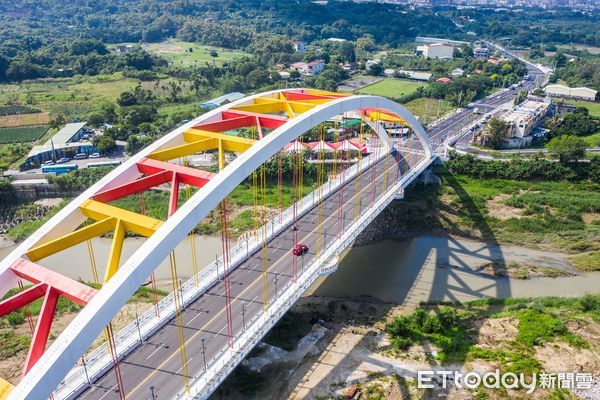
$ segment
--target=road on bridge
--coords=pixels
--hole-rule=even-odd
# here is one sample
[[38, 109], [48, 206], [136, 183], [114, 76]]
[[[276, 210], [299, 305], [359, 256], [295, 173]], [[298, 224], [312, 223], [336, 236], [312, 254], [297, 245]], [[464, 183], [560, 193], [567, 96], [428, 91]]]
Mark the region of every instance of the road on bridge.
[[[290, 251], [294, 245], [294, 231], [291, 225], [268, 242], [268, 294], [270, 304], [276, 297], [278, 292], [292, 280], [292, 258], [297, 257], [298, 272], [316, 256], [318, 236], [324, 238], [320, 243], [321, 251], [352, 223], [356, 212], [369, 207], [398, 176], [398, 166], [405, 166], [404, 162], [398, 163], [389, 155], [373, 166], [363, 171], [357, 179], [350, 180], [342, 187], [325, 198], [322, 203], [297, 219], [297, 241], [304, 243], [309, 247], [309, 252], [301, 257], [293, 256]], [[169, 399], [183, 388], [184, 380], [182, 362], [179, 347], [177, 326], [172, 320], [121, 361], [120, 370], [126, 399]], [[198, 374], [212, 358], [228, 344], [228, 330], [226, 312], [225, 284], [220, 281], [182, 311], [187, 358], [187, 368], [191, 376]], [[231, 305], [234, 336], [240, 333], [251, 319], [263, 311], [263, 264], [260, 248], [231, 272]], [[100, 400], [119, 399], [118, 388], [115, 371], [111, 369], [83, 393], [79, 398]], [[406, 158], [411, 165], [416, 164], [422, 156], [414, 154]], [[342, 203], [341, 215], [339, 208]]]

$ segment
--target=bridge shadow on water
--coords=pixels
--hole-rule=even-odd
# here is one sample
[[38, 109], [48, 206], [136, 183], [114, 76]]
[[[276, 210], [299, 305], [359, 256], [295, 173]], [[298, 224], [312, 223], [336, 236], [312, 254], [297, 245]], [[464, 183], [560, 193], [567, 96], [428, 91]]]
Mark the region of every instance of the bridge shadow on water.
[[[423, 185], [407, 189], [405, 200], [395, 201], [371, 224], [382, 233], [365, 246], [355, 247], [341, 263], [338, 271], [316, 283], [303, 301], [325, 302], [330, 309], [339, 311], [343, 304], [379, 304], [364, 315], [363, 310], [345, 307], [347, 321], [354, 325], [366, 322], [365, 326], [399, 313], [406, 313], [423, 303], [429, 303], [428, 309], [439, 312], [439, 302], [462, 302], [483, 298], [506, 298], [511, 296], [510, 280], [506, 275], [506, 263], [499, 244], [476, 203], [456, 178], [441, 167], [436, 167], [443, 179], [443, 185], [457, 196], [460, 207], [443, 209], [444, 213], [436, 212], [435, 207], [443, 207], [441, 189]], [[291, 367], [295, 373], [285, 374], [286, 367], [276, 363], [266, 368], [268, 376], [277, 378], [266, 383], [267, 387], [256, 395], [246, 398], [313, 398], [317, 394], [314, 390], [319, 384], [337, 382], [340, 387], [346, 387], [372, 375], [374, 370], [386, 375], [416, 376], [415, 372], [372, 352], [358, 360], [350, 349], [373, 348], [374, 332], [361, 336], [354, 344], [338, 346], [340, 341], [347, 341], [344, 324], [329, 323], [327, 314], [315, 312], [309, 323], [322, 319], [330, 330], [318, 345], [324, 352], [313, 357], [314, 362]], [[389, 226], [402, 218], [417, 219], [433, 229], [415, 233], [413, 238], [393, 241], [385, 237], [392, 231]], [[468, 217], [483, 240], [465, 240], [442, 233], [441, 227], [457, 236], [468, 236], [446, 216], [452, 215], [457, 218]], [[272, 331], [290, 332], [290, 321], [302, 317], [293, 309]], [[226, 398], [232, 387], [229, 377], [212, 398]], [[300, 334], [308, 334], [310, 324], [304, 324], [305, 328]], [[431, 353], [434, 349], [425, 344], [423, 349]], [[409, 393], [404, 389], [402, 398], [410, 398]], [[430, 366], [437, 365], [432, 357]], [[483, 266], [487, 267], [486, 274], [481, 271]]]

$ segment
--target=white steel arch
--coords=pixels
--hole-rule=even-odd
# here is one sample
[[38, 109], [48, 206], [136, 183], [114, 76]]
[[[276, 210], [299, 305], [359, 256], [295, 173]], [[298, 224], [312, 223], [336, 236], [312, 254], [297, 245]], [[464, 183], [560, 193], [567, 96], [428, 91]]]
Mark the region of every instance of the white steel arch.
[[[140, 286], [145, 282], [153, 271], [202, 219], [220, 203], [230, 192], [263, 163], [267, 161], [286, 145], [314, 126], [334, 116], [357, 110], [376, 109], [389, 112], [401, 118], [414, 131], [422, 145], [425, 155], [423, 162], [427, 162], [434, 154], [426, 132], [413, 115], [402, 106], [388, 99], [375, 96], [350, 96], [339, 98], [317, 106], [293, 118], [257, 142], [228, 165], [201, 188], [182, 206], [125, 262], [114, 275], [79, 313], [22, 380], [10, 395], [9, 399], [40, 399], [47, 398], [103, 329]], [[151, 153], [164, 147], [176, 139], [178, 135], [198, 124], [214, 120], [222, 111], [251, 102], [255, 98], [282, 93], [287, 90], [277, 90], [248, 97], [219, 108], [201, 116], [170, 133], [136, 155], [88, 189], [23, 243], [0, 264], [0, 294], [4, 292], [16, 281], [10, 275], [9, 267], [33, 245], [73, 229], [82, 222], [81, 218], [73, 216], [78, 207], [98, 191], [118, 185], [139, 174], [135, 169], [135, 164]], [[391, 150], [391, 141], [381, 123], [364, 119]]]

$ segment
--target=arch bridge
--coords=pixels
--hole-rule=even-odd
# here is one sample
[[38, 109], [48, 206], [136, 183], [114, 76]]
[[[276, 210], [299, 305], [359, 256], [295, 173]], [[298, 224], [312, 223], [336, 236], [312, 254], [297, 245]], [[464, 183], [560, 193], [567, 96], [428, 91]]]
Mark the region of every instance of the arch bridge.
[[[401, 105], [381, 97], [343, 94], [307, 89], [286, 89], [257, 94], [217, 108], [172, 131], [123, 163], [63, 208], [0, 263], [0, 294], [19, 288], [12, 296], [0, 302], [0, 317], [43, 298], [37, 321], [29, 317], [32, 339], [20, 382], [15, 388], [3, 383], [10, 399], [78, 398], [101, 399], [207, 398], [318, 276], [333, 272], [359, 233], [435, 159], [427, 134], [417, 120]], [[166, 259], [172, 274], [171, 293], [118, 332], [110, 322], [143, 284], [155, 287], [154, 271]], [[255, 228], [232, 247], [228, 222], [227, 196], [243, 182], [253, 182]], [[208, 216], [220, 219], [222, 255], [199, 270], [196, 263], [198, 249], [192, 232]], [[68, 276], [80, 276], [79, 271], [92, 267], [94, 282], [88, 285], [58, 273], [46, 263], [53, 255], [86, 243], [91, 260], [73, 259]], [[47, 345], [58, 300], [63, 297], [81, 306], [79, 313], [51, 345]], [[145, 212], [143, 193], [154, 188], [168, 192], [167, 216], [162, 220], [150, 216]], [[268, 164], [278, 166], [278, 207], [269, 220], [266, 205], [266, 172]], [[192, 276], [183, 284], [177, 277], [176, 247], [189, 239], [193, 266]], [[292, 165], [292, 205], [283, 208], [281, 160], [285, 151]], [[107, 234], [112, 238], [105, 265], [97, 265], [93, 239]], [[309, 163], [317, 167], [315, 190], [304, 194], [301, 168]], [[123, 245], [127, 233], [147, 238], [129, 257], [124, 256]], [[215, 157], [218, 168], [201, 170], [192, 166], [199, 153]], [[118, 200], [139, 195], [139, 213], [119, 206]], [[400, 139], [389, 136], [389, 126], [406, 127], [411, 131]], [[304, 135], [318, 136], [309, 148], [303, 141]], [[292, 254], [291, 249], [300, 242], [309, 248]], [[103, 343], [94, 349], [89, 349], [98, 336]], [[305, 151], [316, 155], [308, 160]]]

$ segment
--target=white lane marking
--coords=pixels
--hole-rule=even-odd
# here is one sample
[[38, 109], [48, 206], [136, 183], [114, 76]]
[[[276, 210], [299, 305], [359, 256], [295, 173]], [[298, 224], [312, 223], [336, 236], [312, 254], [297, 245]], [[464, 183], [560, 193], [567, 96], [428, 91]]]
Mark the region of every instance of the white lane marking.
[[220, 334], [221, 334], [222, 331], [226, 328], [227, 328], [227, 324], [222, 328], [220, 328], [222, 329], [218, 331], [214, 336], [215, 337]]
[[152, 356], [162, 348], [164, 344], [161, 343], [159, 347], [154, 350], [156, 351], [154, 351], [147, 357], [145, 358], [148, 359], [152, 357]]
[[[194, 358], [192, 357], [190, 357], [185, 364], [186, 365]], [[179, 368], [180, 369], [176, 371], [176, 375], [177, 374], [183, 369], [183, 366]]]
[[112, 388], [108, 389], [110, 390], [106, 392], [103, 396], [98, 399], [101, 400], [113, 391], [113, 389], [117, 387], [118, 385], [119, 384], [115, 384]]
[[191, 319], [186, 326], [190, 326], [188, 325], [190, 324], [199, 316], [205, 313], [201, 312], [198, 312], [198, 314]]

